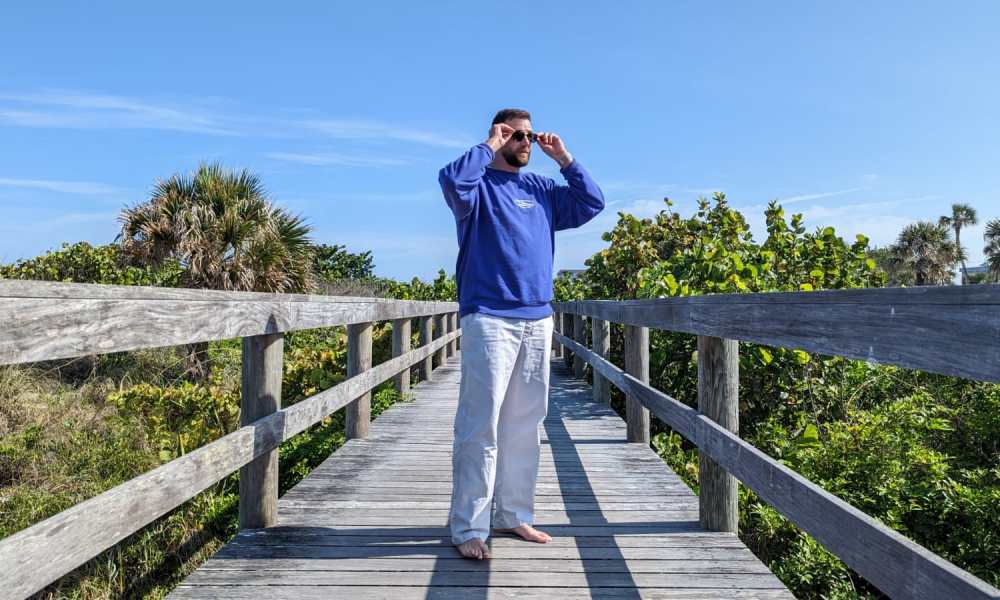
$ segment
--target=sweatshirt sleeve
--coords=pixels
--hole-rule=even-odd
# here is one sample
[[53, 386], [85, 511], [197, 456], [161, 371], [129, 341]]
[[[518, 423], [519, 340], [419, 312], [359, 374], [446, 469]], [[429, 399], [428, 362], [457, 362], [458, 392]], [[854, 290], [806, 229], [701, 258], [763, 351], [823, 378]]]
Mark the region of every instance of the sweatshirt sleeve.
[[577, 161], [573, 160], [570, 164], [560, 170], [569, 185], [556, 185], [552, 190], [553, 198], [555, 227], [556, 231], [579, 227], [586, 223], [603, 210], [605, 203], [602, 191], [588, 173]]
[[473, 147], [460, 157], [440, 170], [439, 175], [439, 180], [446, 202], [458, 220], [464, 219], [475, 209], [478, 199], [478, 185], [484, 174], [486, 167], [493, 161], [494, 153], [491, 147], [484, 142]]

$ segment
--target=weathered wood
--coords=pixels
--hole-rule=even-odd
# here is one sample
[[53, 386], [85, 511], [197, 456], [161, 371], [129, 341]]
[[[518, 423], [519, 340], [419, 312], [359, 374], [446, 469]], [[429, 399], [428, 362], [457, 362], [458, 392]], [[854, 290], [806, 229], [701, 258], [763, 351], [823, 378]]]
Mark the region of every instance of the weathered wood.
[[[348, 377], [353, 377], [372, 367], [372, 339], [373, 327], [372, 323], [348, 324], [348, 347], [346, 372]], [[367, 438], [370, 423], [371, 407], [371, 392], [367, 391], [347, 405], [345, 413], [345, 439]]]
[[[433, 340], [433, 321], [432, 316], [425, 316], [420, 318], [419, 324], [420, 328], [420, 342], [421, 346], [428, 346]], [[433, 354], [430, 354], [421, 364], [420, 376], [422, 380], [429, 381], [433, 381]]]
[[[446, 331], [449, 333], [458, 329], [457, 313], [452, 312], [445, 315], [446, 323]], [[457, 353], [457, 338], [446, 346], [445, 358], [453, 358]]]
[[650, 300], [616, 301], [582, 301], [553, 303], [556, 310], [574, 312], [615, 322], [763, 344], [895, 365], [979, 380], [1000, 382], [1000, 309], [1000, 285], [979, 285], [863, 289], [792, 293], [724, 294]]
[[569, 339], [562, 336], [561, 341], [583, 357], [627, 395], [635, 396], [660, 419], [687, 439], [796, 525], [814, 537], [827, 549], [890, 597], [927, 599], [948, 598], [994, 600], [1000, 595], [1000, 591], [882, 524], [768, 456], [732, 432], [693, 409], [642, 382]]
[[[738, 341], [705, 336], [699, 336], [697, 342], [698, 386], [698, 409], [704, 415], [738, 436], [739, 432], [739, 402], [738, 398], [739, 372]], [[727, 472], [704, 453], [699, 454], [699, 497], [701, 526], [709, 530], [736, 533], [739, 519], [738, 500], [738, 483], [735, 477]]]
[[447, 336], [432, 343], [374, 367], [331, 388], [270, 415], [172, 461], [12, 535], [0, 541], [0, 589], [14, 597], [29, 596], [176, 507], [256, 458], [277, 449], [279, 444], [313, 425], [400, 371], [422, 360], [452, 338]]
[[[521, 586], [511, 587], [481, 584], [476, 586], [460, 587], [445, 585], [431, 587], [409, 586], [374, 586], [340, 585], [335, 588], [339, 597], [361, 600], [552, 600], [557, 594], [558, 600], [635, 600], [639, 598], [648, 600], [795, 600], [793, 596], [785, 589], [735, 589], [731, 587], [719, 588], [646, 588], [638, 596], [635, 588], [593, 588], [587, 585], [555, 588], [543, 586], [535, 588]], [[260, 587], [235, 584], [193, 585], [185, 583], [174, 590], [170, 597], [184, 600], [225, 598], [235, 600], [256, 600], [261, 596]], [[300, 585], [293, 588], [269, 588], [266, 594], [270, 600], [329, 600], [332, 587], [324, 585]]]
[[[649, 328], [626, 325], [624, 329], [624, 349], [625, 371], [641, 382], [648, 384], [649, 380]], [[627, 438], [629, 442], [650, 444], [650, 421], [649, 410], [643, 406], [641, 400], [633, 395], [626, 394], [626, 410]]]
[[[573, 324], [574, 318], [571, 313], [562, 313], [562, 326], [560, 331], [567, 337], [572, 339], [573, 335]], [[573, 356], [569, 349], [564, 347], [564, 354], [563, 352], [564, 363], [568, 369], [572, 369], [573, 365]]]
[[[573, 316], [573, 339], [579, 343], [585, 346], [587, 345], [584, 316], [578, 314]], [[580, 379], [584, 378], [586, 363], [581, 357], [574, 356], [573, 363], [573, 368], [574, 376]]]
[[[283, 334], [272, 334], [242, 339], [242, 368], [240, 426], [248, 426], [260, 419], [280, 410], [283, 367]], [[239, 489], [239, 524], [241, 529], [271, 527], [277, 523], [278, 477], [278, 450], [272, 450], [259, 456], [240, 468]]]
[[[610, 323], [601, 319], [594, 318], [591, 321], [593, 344], [593, 351], [598, 355], [606, 359], [610, 359]], [[610, 403], [610, 384], [598, 371], [593, 370], [593, 397], [596, 402], [604, 404]]]
[[[392, 356], [397, 357], [407, 353], [410, 349], [412, 333], [411, 328], [412, 319], [406, 318], [404, 319], [395, 319], [392, 323]], [[407, 369], [402, 371], [394, 377], [394, 386], [396, 391], [401, 395], [409, 392], [410, 386], [410, 371]]]
[[[553, 332], [558, 333], [562, 331], [562, 317], [560, 312], [554, 312], [552, 317], [553, 319]], [[554, 342], [555, 338], [553, 338], [551, 353], [552, 357], [557, 359], [561, 359], [563, 355], [563, 347], [561, 344]]]
[[[433, 338], [435, 339], [445, 334], [446, 332], [446, 314], [438, 314], [433, 316]], [[434, 356], [434, 365], [439, 366], [445, 364], [446, 352], [446, 348], [442, 347]]]
[[0, 284], [0, 316], [7, 325], [0, 339], [0, 365], [53, 359], [277, 333], [296, 330], [424, 315], [456, 310], [457, 304], [445, 302], [418, 302], [382, 299], [155, 288], [2, 280]]

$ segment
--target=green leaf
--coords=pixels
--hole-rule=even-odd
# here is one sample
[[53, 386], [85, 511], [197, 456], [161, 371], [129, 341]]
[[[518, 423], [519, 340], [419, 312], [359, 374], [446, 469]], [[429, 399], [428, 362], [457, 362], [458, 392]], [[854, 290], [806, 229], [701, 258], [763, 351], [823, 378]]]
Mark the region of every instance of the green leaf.
[[801, 283], [798, 288], [802, 291], [813, 291], [814, 289], [811, 283]]
[[773, 356], [770, 351], [763, 347], [758, 347], [759, 353], [765, 365], [766, 364], [770, 364], [773, 360]]
[[810, 275], [815, 278], [822, 278], [825, 274], [823, 270], [819, 269], [814, 269], [810, 271]]
[[869, 258], [867, 259], [866, 259], [865, 263], [869, 270], [875, 270], [876, 266], [876, 263], [874, 259], [870, 258]]
[[802, 350], [794, 350], [793, 352], [795, 356], [796, 360], [799, 364], [807, 364], [810, 360], [810, 355]]

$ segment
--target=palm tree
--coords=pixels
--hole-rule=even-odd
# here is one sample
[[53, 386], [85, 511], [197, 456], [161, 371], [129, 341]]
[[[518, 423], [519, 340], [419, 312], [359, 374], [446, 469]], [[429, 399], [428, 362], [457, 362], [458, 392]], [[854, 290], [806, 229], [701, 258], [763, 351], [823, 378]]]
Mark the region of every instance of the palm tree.
[[953, 277], [953, 267], [960, 259], [962, 254], [957, 246], [950, 238], [950, 233], [946, 226], [929, 222], [918, 222], [905, 227], [890, 250], [895, 265], [899, 268], [906, 268], [912, 270], [915, 284], [919, 286], [928, 285], [940, 285], [948, 283]]
[[984, 234], [984, 238], [987, 244], [983, 251], [987, 258], [987, 264], [990, 278], [995, 282], [1000, 282], [1000, 219], [994, 219], [987, 222]]
[[[312, 290], [314, 283], [312, 269], [313, 247], [309, 238], [310, 228], [301, 217], [293, 215], [271, 203], [258, 177], [246, 170], [232, 172], [216, 164], [202, 164], [192, 175], [177, 174], [166, 180], [157, 182], [149, 200], [123, 210], [119, 218], [122, 225], [119, 238], [124, 254], [133, 262], [157, 266], [167, 261], [176, 261], [181, 266], [181, 286], [192, 288], [273, 292], [300, 292]], [[188, 369], [193, 379], [202, 381], [208, 376], [207, 343], [189, 345]]]
[[940, 217], [939, 223], [946, 227], [952, 227], [955, 234], [955, 243], [962, 255], [960, 259], [962, 272], [961, 281], [963, 285], [967, 283], [968, 279], [968, 275], [965, 261], [964, 250], [961, 245], [960, 238], [961, 229], [966, 226], [976, 225], [978, 221], [976, 210], [969, 205], [956, 203], [952, 205], [952, 215]]

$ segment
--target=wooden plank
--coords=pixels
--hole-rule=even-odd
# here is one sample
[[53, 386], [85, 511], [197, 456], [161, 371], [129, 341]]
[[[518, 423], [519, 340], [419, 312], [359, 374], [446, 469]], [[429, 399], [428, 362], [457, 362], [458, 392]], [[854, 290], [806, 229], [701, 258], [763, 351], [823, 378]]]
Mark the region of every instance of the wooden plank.
[[[280, 410], [283, 367], [283, 333], [246, 338], [242, 339], [242, 363], [240, 425], [245, 427]], [[260, 455], [240, 468], [238, 516], [240, 529], [268, 527], [277, 524], [278, 478], [278, 453], [276, 449]]]
[[997, 599], [1000, 591], [882, 524], [793, 471], [695, 410], [638, 380], [571, 340], [565, 338], [561, 341], [583, 356], [595, 370], [599, 370], [620, 389], [636, 397], [659, 418], [692, 442], [704, 453], [754, 491], [792, 522], [814, 537], [827, 549], [890, 597], [920, 598]]
[[586, 315], [620, 323], [763, 344], [894, 365], [979, 380], [1000, 382], [1000, 312], [996, 308], [1000, 301], [1000, 285], [939, 286], [842, 290], [816, 292], [708, 295], [680, 298], [625, 301], [583, 301], [554, 303], [555, 310]]
[[[394, 319], [392, 323], [392, 356], [395, 357], [401, 356], [410, 350], [411, 342], [411, 328], [412, 320], [408, 318], [402, 319]], [[394, 386], [398, 394], [409, 393], [410, 387], [410, 369], [408, 368], [399, 372], [394, 378]]]
[[[555, 596], [562, 600], [794, 600], [794, 596], [782, 589], [682, 588], [634, 588], [546, 587], [532, 588], [485, 585], [473, 586], [395, 587], [339, 585], [335, 586], [315, 586], [303, 585], [286, 588], [269, 588], [265, 594], [272, 600], [328, 600], [332, 597], [368, 600], [550, 600]], [[239, 600], [258, 600], [262, 589], [255, 586], [227, 585], [192, 585], [185, 583], [173, 591], [170, 597], [179, 599], [228, 598]]]
[[[372, 362], [372, 323], [360, 323], [348, 325], [348, 346], [346, 372], [348, 377], [354, 377], [371, 368]], [[345, 436], [347, 440], [367, 437], [371, 418], [371, 391], [366, 391], [347, 405], [345, 413]]]
[[31, 595], [62, 576], [174, 508], [254, 459], [277, 448], [281, 442], [311, 426], [401, 370], [415, 364], [450, 340], [451, 334], [394, 359], [390, 360], [292, 406], [272, 414], [155, 469], [10, 536], [0, 541], [0, 564], [12, 566], [0, 571], [0, 587], [16, 597]]
[[[586, 346], [586, 333], [584, 319], [583, 315], [573, 315], [573, 338], [579, 343]], [[573, 364], [573, 370], [575, 377], [581, 380], [584, 376], [586, 364], [580, 357], [574, 357]]]
[[[626, 325], [624, 329], [625, 343], [625, 370], [638, 380], [648, 384], [649, 378], [649, 328]], [[626, 394], [626, 409], [627, 441], [646, 444], [650, 444], [650, 421], [649, 412], [636, 397]]]
[[[737, 341], [699, 335], [697, 343], [698, 383], [698, 407], [700, 412], [734, 434], [739, 435], [739, 358]], [[706, 530], [736, 533], [739, 521], [738, 498], [738, 483], [735, 477], [727, 472], [704, 453], [699, 454], [699, 485], [700, 523]]]
[[7, 325], [0, 339], [0, 364], [10, 364], [209, 341], [433, 314], [457, 310], [456, 303], [402, 301], [381, 299], [230, 292], [157, 288], [1, 280], [0, 285], [0, 317]]
[[[610, 360], [610, 346], [611, 342], [610, 333], [610, 322], [601, 319], [593, 318], [592, 325], [593, 351], [600, 356]], [[598, 372], [594, 370], [593, 375], [593, 398], [596, 403], [601, 404], [609, 404], [611, 399], [609, 382]]]
[[[419, 321], [420, 342], [422, 346], [427, 346], [431, 344], [433, 340], [433, 323], [432, 316], [422, 316]], [[420, 364], [420, 376], [423, 381], [433, 381], [433, 355], [428, 355]]]

